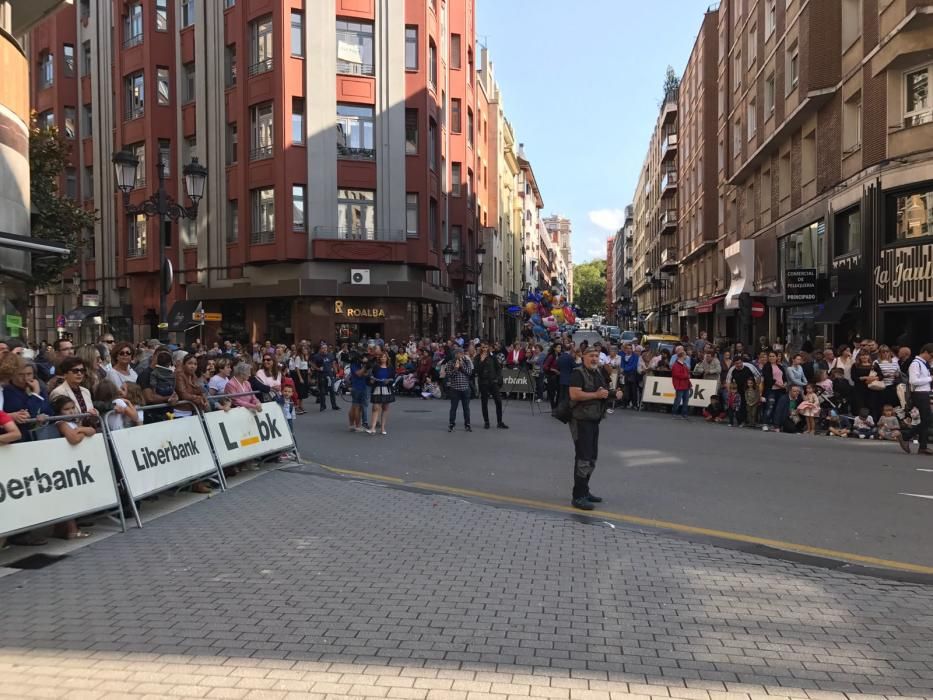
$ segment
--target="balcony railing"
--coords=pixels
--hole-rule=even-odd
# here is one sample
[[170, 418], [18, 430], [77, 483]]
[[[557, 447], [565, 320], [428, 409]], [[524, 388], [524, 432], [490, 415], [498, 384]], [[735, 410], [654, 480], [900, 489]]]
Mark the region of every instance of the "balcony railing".
[[341, 60], [337, 60], [337, 72], [341, 74], [354, 75], [363, 75], [370, 76], [375, 74], [374, 64], [357, 63]]
[[661, 249], [660, 260], [662, 270], [666, 270], [675, 269], [677, 265], [677, 256], [676, 251], [673, 247]]
[[143, 117], [145, 112], [144, 105], [138, 105], [136, 106], [132, 106], [127, 109], [125, 113], [125, 120], [128, 121]]
[[134, 47], [143, 43], [143, 34], [139, 33], [128, 37], [124, 40], [123, 45], [123, 49], [128, 49]]
[[375, 160], [375, 149], [371, 148], [354, 148], [338, 144], [337, 149], [338, 157], [349, 159], [370, 160]]
[[252, 64], [248, 67], [248, 72], [249, 76], [254, 76], [262, 73], [271, 71], [273, 66], [273, 58], [268, 58]]
[[671, 153], [675, 151], [678, 145], [678, 135], [674, 133], [669, 134], [662, 140], [660, 150], [662, 160], [666, 157], [668, 153]]
[[677, 211], [673, 209], [670, 209], [662, 212], [660, 219], [660, 233], [672, 233], [676, 229], [677, 223]]
[[249, 158], [251, 162], [266, 159], [272, 158], [273, 152], [273, 147], [271, 144], [266, 146], [262, 146], [251, 150]]
[[661, 181], [661, 193], [663, 194], [669, 190], [677, 187], [677, 171], [670, 171], [664, 175]]
[[274, 242], [275, 238], [275, 230], [261, 230], [257, 231], [255, 230], [251, 232], [250, 241], [251, 244], [266, 244]]
[[314, 239], [329, 240], [378, 241], [388, 241], [401, 242], [405, 240], [405, 230], [382, 229], [363, 227], [324, 227], [318, 226], [313, 228], [313, 235]]

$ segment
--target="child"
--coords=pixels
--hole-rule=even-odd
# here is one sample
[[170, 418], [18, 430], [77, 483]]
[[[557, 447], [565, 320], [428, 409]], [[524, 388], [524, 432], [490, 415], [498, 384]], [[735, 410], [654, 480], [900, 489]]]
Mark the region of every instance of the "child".
[[878, 422], [878, 435], [879, 439], [884, 440], [897, 441], [901, 434], [900, 424], [895, 414], [893, 406], [889, 405], [884, 405], [881, 417]]
[[742, 425], [744, 416], [742, 408], [743, 406], [742, 399], [735, 382], [730, 382], [726, 400], [726, 411], [730, 427], [734, 427], [737, 425]]
[[[282, 409], [291, 434], [294, 442], [294, 433], [293, 428], [296, 412], [296, 406], [294, 402], [295, 392], [294, 384], [283, 384], [282, 389]], [[291, 461], [295, 459], [295, 454], [291, 452], [283, 452], [278, 459], [280, 461]]]
[[[70, 445], [78, 445], [86, 438], [93, 437], [96, 433], [95, 429], [87, 426], [79, 426], [77, 422], [69, 421], [60, 421], [57, 426], [60, 433]], [[90, 533], [79, 530], [76, 519], [72, 519], [55, 526], [55, 535], [63, 539], [82, 539], [90, 536]], [[73, 400], [68, 395], [60, 395], [51, 400], [55, 415], [62, 416], [77, 415], [79, 412]]]
[[816, 431], [816, 418], [819, 414], [820, 410], [819, 405], [819, 398], [814, 384], [808, 384], [804, 395], [804, 399], [797, 408], [798, 414], [806, 418], [806, 434], [815, 435]]
[[128, 402], [134, 406], [139, 423], [137, 424], [143, 424], [144, 420], [144, 410], [138, 407], [145, 406], [145, 399], [141, 387], [136, 382], [128, 382], [123, 385], [125, 396]]
[[761, 402], [761, 394], [759, 390], [757, 382], [754, 378], [750, 377], [747, 380], [747, 384], [744, 395], [747, 417], [747, 423], [750, 425], [758, 425], [758, 409]]
[[875, 424], [868, 408], [862, 408], [853, 423], [853, 429], [850, 434], [854, 437], [862, 439], [874, 439], [875, 435]]
[[849, 435], [849, 431], [843, 421], [835, 410], [832, 410], [828, 418], [829, 426], [828, 431], [831, 436], [842, 437], [846, 437]]
[[720, 423], [724, 421], [726, 417], [726, 413], [723, 409], [720, 397], [714, 393], [710, 398], [710, 403], [703, 411], [703, 415], [706, 421]]
[[120, 391], [112, 381], [106, 379], [100, 381], [95, 390], [94, 398], [96, 402], [104, 403], [113, 408], [113, 412], [106, 415], [106, 422], [110, 432], [124, 428], [142, 424], [133, 404], [121, 397]]

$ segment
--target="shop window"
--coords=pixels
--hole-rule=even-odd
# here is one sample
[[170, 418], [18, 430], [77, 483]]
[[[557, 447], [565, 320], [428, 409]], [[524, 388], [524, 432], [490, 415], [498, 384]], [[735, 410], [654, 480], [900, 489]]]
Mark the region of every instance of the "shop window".
[[887, 202], [889, 242], [915, 239], [933, 235], [933, 183], [911, 191], [888, 195]]
[[824, 221], [818, 221], [804, 227], [781, 239], [780, 243], [783, 250], [782, 260], [784, 270], [807, 268], [814, 268], [819, 272], [824, 271], [825, 259], [824, 260], [825, 226]]
[[841, 213], [835, 217], [834, 234], [834, 257], [839, 257], [850, 254], [861, 252], [861, 228], [860, 209], [857, 207]]

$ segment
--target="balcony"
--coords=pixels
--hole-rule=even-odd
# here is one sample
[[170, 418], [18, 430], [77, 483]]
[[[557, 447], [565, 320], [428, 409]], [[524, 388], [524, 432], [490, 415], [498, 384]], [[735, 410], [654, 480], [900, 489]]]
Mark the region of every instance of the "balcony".
[[248, 74], [250, 77], [271, 71], [273, 67], [273, 58], [266, 58], [250, 65], [248, 68]]
[[373, 64], [357, 63], [338, 59], [336, 68], [338, 74], [350, 75], [373, 76], [375, 72]]
[[128, 49], [139, 45], [143, 43], [143, 33], [139, 33], [127, 37], [124, 41], [122, 45], [124, 49]]
[[659, 233], [663, 235], [676, 232], [677, 223], [677, 211], [674, 209], [669, 209], [662, 212], [659, 223], [660, 224]]
[[275, 231], [271, 230], [257, 231], [255, 230], [251, 232], [250, 241], [251, 244], [266, 244], [273, 243], [275, 239]]
[[677, 187], [677, 172], [672, 170], [666, 173], [661, 180], [660, 188], [662, 196], [675, 192]]
[[313, 235], [315, 239], [328, 240], [371, 241], [404, 242], [406, 239], [404, 230], [383, 229], [360, 227], [318, 227], [313, 228]]
[[250, 151], [249, 158], [250, 162], [272, 158], [273, 154], [273, 145], [266, 145], [255, 148]]
[[375, 160], [375, 149], [371, 148], [355, 148], [346, 146], [338, 143], [337, 148], [338, 158], [358, 160]]
[[661, 108], [662, 114], [662, 123], [666, 124], [672, 121], [676, 116], [678, 108], [679, 91], [679, 87], [675, 87], [668, 90], [665, 94], [664, 102]]
[[678, 135], [675, 133], [670, 133], [661, 141], [660, 151], [661, 159], [664, 160], [669, 155], [675, 153], [678, 145]]
[[676, 249], [669, 247], [661, 250], [660, 259], [660, 270], [663, 272], [669, 272], [676, 271], [678, 263]]

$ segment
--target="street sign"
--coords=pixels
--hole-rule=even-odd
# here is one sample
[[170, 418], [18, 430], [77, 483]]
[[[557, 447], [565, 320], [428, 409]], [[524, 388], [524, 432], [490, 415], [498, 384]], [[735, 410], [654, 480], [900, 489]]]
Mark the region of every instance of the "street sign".
[[66, 325], [66, 318], [64, 314], [59, 314], [56, 318], [56, 328], [64, 328]]
[[161, 330], [166, 330], [169, 326], [170, 325], [166, 322], [162, 322], [158, 324], [157, 328]]
[[224, 319], [221, 313], [204, 313], [204, 320], [208, 322], [220, 322]]
[[759, 301], [753, 301], [751, 305], [751, 316], [754, 318], [760, 318], [764, 317], [766, 311], [765, 304]]

